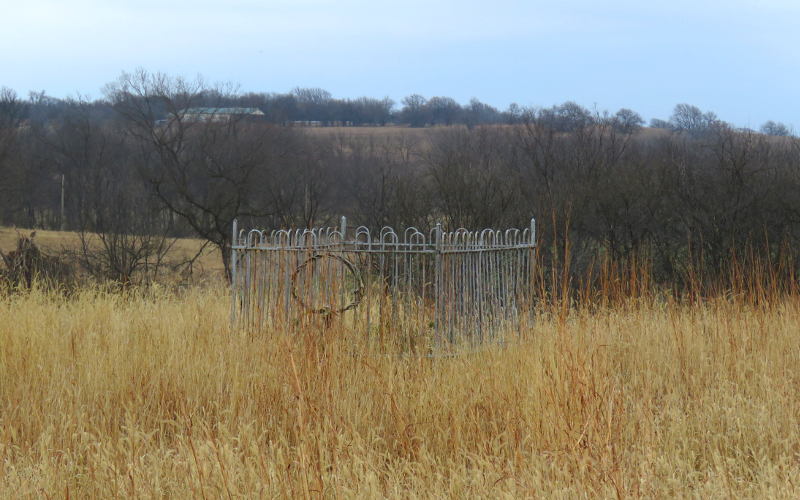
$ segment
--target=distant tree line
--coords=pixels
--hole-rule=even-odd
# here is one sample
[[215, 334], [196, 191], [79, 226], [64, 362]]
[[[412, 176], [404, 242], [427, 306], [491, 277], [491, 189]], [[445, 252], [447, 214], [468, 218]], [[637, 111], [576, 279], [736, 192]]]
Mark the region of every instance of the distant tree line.
[[[320, 89], [297, 89], [289, 94], [244, 94], [194, 81], [137, 71], [107, 85], [103, 100], [53, 99], [40, 92], [24, 100], [5, 88], [0, 95], [0, 224], [74, 230], [86, 238], [99, 234], [103, 246], [86, 244], [78, 259], [95, 274], [126, 282], [158, 265], [176, 236], [197, 236], [228, 255], [232, 219], [239, 217], [245, 226], [310, 227], [334, 222], [340, 214], [369, 227], [414, 225], [424, 230], [439, 220], [449, 227], [525, 226], [532, 215], [540, 220], [539, 250], [543, 261], [580, 280], [591, 279], [598, 257], [624, 263], [646, 258], [658, 283], [679, 287], [698, 276], [711, 281], [724, 273], [732, 256], [762, 259], [795, 271], [800, 258], [800, 141], [782, 124], [768, 121], [760, 132], [738, 129], [693, 106], [680, 103], [667, 120], [651, 122], [649, 128], [632, 109], [603, 114], [570, 102], [547, 108], [511, 107], [503, 113], [474, 99], [465, 107], [446, 97], [408, 96], [397, 111], [389, 99], [336, 100]], [[412, 126], [445, 125], [420, 132], [398, 127], [389, 133], [315, 133], [289, 124], [297, 120], [379, 125], [397, 122]], [[259, 107], [266, 116], [256, 120], [234, 115], [225, 120], [201, 122], [188, 119], [188, 108]]]

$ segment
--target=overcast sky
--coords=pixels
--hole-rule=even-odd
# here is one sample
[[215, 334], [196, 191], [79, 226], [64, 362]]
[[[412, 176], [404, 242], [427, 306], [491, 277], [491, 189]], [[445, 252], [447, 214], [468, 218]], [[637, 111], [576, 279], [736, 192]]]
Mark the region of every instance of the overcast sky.
[[769, 118], [800, 128], [800, 84], [800, 0], [609, 0], [605, 1], [425, 0], [134, 0], [0, 0], [0, 84], [27, 96], [28, 90], [43, 90], [56, 97], [83, 95], [100, 98], [104, 84], [137, 67], [190, 77], [201, 74], [210, 82], [235, 82], [245, 91], [287, 91], [296, 86], [325, 88], [338, 97], [389, 96], [397, 101], [410, 93], [451, 96], [463, 103], [475, 97], [503, 109], [510, 103], [547, 106], [570, 100], [600, 110], [634, 109], [647, 118], [667, 118], [675, 104], [686, 101], [737, 125], [756, 128]]

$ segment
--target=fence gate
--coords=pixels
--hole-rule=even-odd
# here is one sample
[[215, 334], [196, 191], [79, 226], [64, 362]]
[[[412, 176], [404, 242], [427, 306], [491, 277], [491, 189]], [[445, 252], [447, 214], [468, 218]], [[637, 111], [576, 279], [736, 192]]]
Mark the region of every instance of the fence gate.
[[465, 342], [504, 341], [517, 334], [522, 313], [531, 309], [531, 282], [535, 244], [535, 220], [531, 220], [530, 227], [523, 229], [469, 231], [464, 228], [446, 232], [439, 223], [427, 234], [412, 227], [399, 231], [386, 227], [374, 233], [365, 227], [349, 228], [343, 216], [339, 227], [269, 231], [239, 230], [234, 220], [231, 259], [232, 283], [232, 322], [248, 327], [268, 326], [286, 331], [318, 325], [329, 326], [334, 322], [378, 338], [429, 346]]

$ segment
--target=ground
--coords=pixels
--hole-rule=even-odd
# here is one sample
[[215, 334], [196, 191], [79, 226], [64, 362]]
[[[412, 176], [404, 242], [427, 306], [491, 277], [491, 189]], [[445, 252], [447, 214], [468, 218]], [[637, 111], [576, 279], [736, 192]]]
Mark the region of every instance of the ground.
[[542, 308], [514, 345], [484, 349], [446, 358], [414, 357], [366, 341], [364, 333], [333, 325], [325, 331], [292, 331], [291, 327], [250, 331], [230, 327], [228, 291], [222, 286], [197, 286], [177, 293], [156, 289], [111, 293], [89, 289], [68, 297], [37, 292], [0, 297], [0, 498], [108, 498], [125, 496], [184, 498], [324, 497], [481, 498], [690, 497], [711, 498], [772, 497], [798, 498], [800, 485], [800, 347], [800, 297], [779, 295], [755, 305], [742, 297], [691, 303], [644, 297], [605, 308], [577, 309]]
[[[80, 241], [77, 233], [68, 231], [54, 231], [37, 229], [19, 228], [0, 226], [0, 250], [6, 253], [15, 249], [18, 236], [29, 236], [35, 231], [35, 243], [45, 252], [51, 254], [59, 253], [65, 250], [74, 250], [80, 248]], [[222, 262], [217, 249], [209, 245], [198, 260], [196, 267], [197, 273], [201, 275], [206, 273], [215, 275], [223, 272]], [[196, 254], [203, 244], [202, 240], [191, 238], [182, 238], [177, 240], [171, 255], [178, 259], [188, 258]]]

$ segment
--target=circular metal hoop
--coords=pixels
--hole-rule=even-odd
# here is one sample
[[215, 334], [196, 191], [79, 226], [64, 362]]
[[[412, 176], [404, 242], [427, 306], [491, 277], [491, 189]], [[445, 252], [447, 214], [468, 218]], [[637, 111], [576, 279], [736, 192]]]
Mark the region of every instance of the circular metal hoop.
[[[330, 253], [318, 253], [308, 258], [296, 268], [292, 274], [291, 281], [291, 294], [294, 300], [302, 307], [309, 312], [317, 314], [340, 314], [349, 310], [355, 309], [360, 303], [364, 293], [364, 284], [359, 272], [353, 264], [342, 256]], [[318, 308], [314, 308], [304, 302], [297, 291], [297, 278], [299, 273], [310, 264], [324, 258], [331, 259], [342, 263], [355, 279], [356, 283], [356, 287], [351, 291], [353, 298], [351, 302], [345, 306], [339, 309], [334, 309], [326, 307]]]

